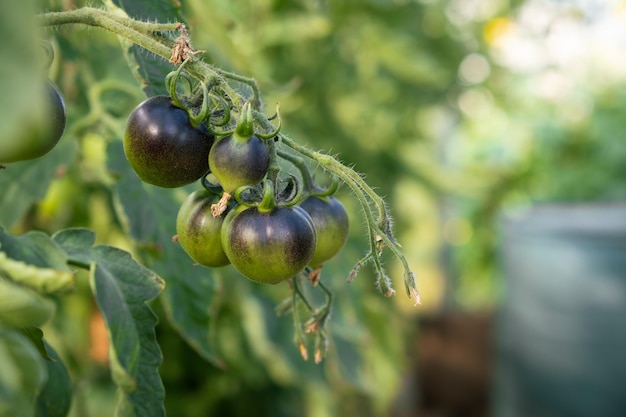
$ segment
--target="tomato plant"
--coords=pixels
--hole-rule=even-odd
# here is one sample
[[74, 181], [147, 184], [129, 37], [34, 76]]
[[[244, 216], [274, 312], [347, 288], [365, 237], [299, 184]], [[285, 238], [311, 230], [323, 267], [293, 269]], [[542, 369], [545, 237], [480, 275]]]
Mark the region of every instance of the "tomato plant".
[[[206, 55], [194, 49], [178, 9], [172, 2], [129, 1], [119, 6], [107, 0], [103, 9], [86, 7], [27, 16], [18, 38], [39, 42], [32, 20], [65, 51], [50, 68], [51, 79], [60, 79], [71, 100], [67, 140], [38, 160], [16, 162], [0, 171], [4, 194], [0, 203], [0, 286], [0, 333], [1, 367], [12, 372], [0, 375], [0, 390], [9, 394], [0, 400], [0, 407], [14, 415], [67, 415], [75, 385], [99, 379], [97, 374], [80, 375], [86, 345], [64, 341], [68, 330], [56, 321], [59, 316], [73, 323], [89, 317], [92, 327], [104, 326], [105, 354], [88, 345], [90, 358], [107, 368], [117, 392], [111, 411], [123, 416], [157, 416], [165, 414], [165, 390], [159, 369], [166, 375], [169, 367], [163, 360], [157, 322], [162, 316], [197, 357], [215, 365], [227, 364], [235, 376], [253, 379], [282, 376], [284, 382], [296, 386], [301, 375], [319, 378], [320, 370], [300, 364], [312, 354], [316, 365], [327, 359], [333, 368], [357, 351], [351, 337], [330, 330], [331, 309], [335, 299], [330, 281], [309, 279], [310, 267], [318, 267], [339, 251], [347, 235], [347, 220], [333, 210], [340, 233], [329, 238], [329, 228], [298, 206], [311, 167], [340, 180], [364, 214], [366, 252], [344, 278], [352, 279], [363, 265], [372, 263], [374, 283], [386, 297], [396, 293], [380, 256], [385, 248], [400, 261], [402, 282], [413, 302], [419, 302], [414, 275], [394, 236], [385, 202], [358, 173], [328, 154], [309, 149], [284, 132], [280, 114], [267, 115], [260, 89], [254, 79], [221, 69]], [[121, 70], [109, 61], [113, 55], [99, 54], [67, 25], [90, 25], [122, 38], [122, 52], [109, 38], [102, 49], [129, 58], [130, 66]], [[284, 165], [287, 153], [302, 158], [301, 176], [291, 173]], [[249, 378], [245, 362], [261, 357], [266, 369]], [[279, 285], [266, 287], [236, 279], [240, 274], [254, 281]], [[318, 228], [325, 249], [315, 258]], [[59, 123], [48, 133], [58, 142]], [[293, 321], [274, 317], [273, 309], [280, 315], [291, 314]], [[141, 16], [144, 6], [158, 15]], [[107, 75], [107, 70], [122, 72], [121, 78]], [[81, 65], [77, 57], [91, 60], [92, 65]], [[189, 258], [210, 268], [196, 268]], [[357, 365], [350, 365], [348, 373], [355, 376]], [[139, 85], [129, 80], [131, 74], [139, 78]], [[86, 396], [77, 393], [80, 408]], [[18, 159], [29, 159], [35, 153], [26, 153]], [[137, 94], [141, 86], [148, 99]], [[196, 181], [207, 190], [198, 190]]]

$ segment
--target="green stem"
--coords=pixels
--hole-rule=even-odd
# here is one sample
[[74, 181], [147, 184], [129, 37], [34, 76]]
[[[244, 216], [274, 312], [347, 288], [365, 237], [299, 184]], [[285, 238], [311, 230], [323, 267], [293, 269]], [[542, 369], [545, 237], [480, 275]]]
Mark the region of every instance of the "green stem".
[[[305, 305], [309, 311], [313, 313], [315, 310], [304, 294], [300, 288], [299, 281], [298, 283], [298, 278], [297, 276], [293, 278], [293, 282], [294, 296], [297, 295], [302, 301]], [[295, 310], [296, 306], [294, 303], [294, 308]]]
[[[415, 302], [419, 302], [419, 296], [415, 284], [414, 274], [410, 269], [408, 262], [399, 247], [388, 226], [390, 222], [384, 202], [367, 184], [360, 175], [340, 162], [332, 156], [313, 151], [286, 136], [281, 134], [282, 143], [299, 153], [315, 161], [322, 167], [343, 180], [350, 188], [362, 207], [367, 222], [369, 235], [370, 251], [357, 265], [363, 264], [369, 260], [373, 260], [378, 277], [378, 283], [381, 287], [381, 291], [386, 295], [391, 295], [395, 292], [391, 287], [391, 283], [383, 268], [377, 250], [376, 239], [380, 238], [383, 242], [401, 262], [404, 269], [404, 282], [408, 294]], [[372, 214], [368, 198], [377, 206], [379, 218], [375, 220]]]
[[251, 88], [253, 93], [252, 102], [253, 108], [257, 110], [261, 110], [260, 91], [257, 83], [255, 79], [247, 77], [231, 72], [216, 68], [214, 69], [225, 78], [240, 82], [246, 84]]
[[[153, 32], [158, 32], [170, 27], [169, 25], [155, 24], [137, 21], [133, 19], [120, 16], [114, 13], [95, 8], [85, 7], [74, 10], [61, 12], [52, 12], [39, 15], [39, 22], [41, 26], [58, 26], [68, 24], [82, 24], [102, 28], [119, 36], [169, 61], [172, 51], [172, 42], [158, 36], [152, 36]], [[240, 108], [243, 104], [244, 100], [226, 81], [221, 71], [217, 70], [207, 63], [199, 60], [195, 60], [187, 66], [186, 71], [193, 77], [210, 84], [217, 80], [217, 83], [230, 98], [235, 105]]]

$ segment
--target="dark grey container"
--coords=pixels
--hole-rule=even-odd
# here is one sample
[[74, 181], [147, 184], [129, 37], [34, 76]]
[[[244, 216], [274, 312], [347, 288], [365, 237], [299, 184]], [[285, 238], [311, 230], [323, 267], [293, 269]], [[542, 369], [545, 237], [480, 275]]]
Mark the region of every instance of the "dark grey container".
[[497, 312], [495, 345], [496, 357], [493, 411], [496, 417], [626, 417], [626, 204], [539, 205], [511, 218], [505, 218], [502, 223], [501, 259], [504, 282], [502, 302]]

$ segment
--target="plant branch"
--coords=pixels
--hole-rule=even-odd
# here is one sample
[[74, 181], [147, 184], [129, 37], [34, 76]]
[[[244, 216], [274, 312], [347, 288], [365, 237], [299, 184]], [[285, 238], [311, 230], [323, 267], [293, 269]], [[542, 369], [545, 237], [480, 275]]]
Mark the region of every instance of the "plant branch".
[[[383, 199], [375, 193], [357, 172], [344, 165], [332, 156], [314, 151], [294, 141], [285, 135], [281, 134], [282, 143], [299, 153], [317, 162], [320, 166], [338, 177], [346, 183], [358, 200], [361, 205], [365, 215], [368, 227], [370, 246], [370, 252], [356, 264], [356, 269], [371, 259], [374, 263], [378, 278], [377, 280], [382, 292], [388, 296], [394, 293], [389, 279], [385, 272], [379, 257], [377, 245], [378, 240], [383, 242], [401, 262], [404, 269], [404, 281], [408, 296], [417, 304], [419, 300], [419, 294], [416, 288], [414, 273], [410, 269], [407, 259], [403, 254], [390, 229], [390, 220]], [[378, 209], [379, 219], [374, 219], [371, 211], [370, 200], [374, 203]]]
[[[167, 29], [171, 30], [181, 25], [177, 24], [156, 24], [139, 21], [97, 8], [84, 7], [75, 10], [60, 12], [52, 12], [39, 15], [39, 22], [41, 26], [58, 26], [68, 24], [82, 24], [95, 27], [99, 27], [115, 34], [167, 60], [171, 57], [173, 42], [169, 41], [163, 37], [155, 34]], [[229, 97], [233, 103], [240, 108], [245, 100], [227, 83], [222, 73], [203, 61], [195, 60], [187, 66], [186, 71], [195, 78], [208, 84], [217, 83]]]

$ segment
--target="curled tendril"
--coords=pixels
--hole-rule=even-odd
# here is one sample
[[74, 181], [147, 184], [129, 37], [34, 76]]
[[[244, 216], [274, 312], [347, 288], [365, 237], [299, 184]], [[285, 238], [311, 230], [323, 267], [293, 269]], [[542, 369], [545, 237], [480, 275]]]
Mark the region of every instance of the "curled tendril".
[[233, 194], [233, 198], [238, 202], [236, 203], [249, 207], [257, 207], [262, 197], [258, 185], [244, 185], [235, 190]]
[[199, 110], [198, 114], [194, 115], [190, 109], [186, 111], [188, 111], [191, 124], [195, 127], [199, 126], [202, 123], [209, 117], [209, 111], [210, 111], [208, 103], [209, 101], [209, 94], [207, 85], [202, 81], [200, 81], [201, 86], [203, 94], [203, 98], [200, 110]]
[[192, 126], [197, 127], [205, 121], [209, 116], [210, 111], [209, 106], [209, 88], [205, 82], [201, 80], [200, 83], [200, 87], [202, 94], [202, 100], [200, 109], [198, 113], [195, 115], [191, 108], [183, 103], [179, 97], [177, 91], [178, 79], [182, 76], [187, 82], [190, 90], [192, 90], [192, 83], [186, 74], [181, 71], [190, 60], [188, 57], [175, 71], [168, 73], [165, 79], [165, 84], [174, 106], [181, 108], [187, 112]]
[[[187, 59], [175, 70], [167, 74], [165, 79], [165, 83], [166, 87], [174, 105], [181, 108], [188, 109], [181, 101], [178, 96], [176, 89], [178, 82], [178, 78], [181, 76], [183, 68], [190, 61]], [[183, 78], [185, 78], [191, 87], [191, 82], [187, 76], [183, 73]]]
[[282, 181], [288, 183], [283, 190], [284, 194], [288, 192], [288, 195], [284, 196], [281, 195], [280, 205], [288, 207], [291, 207], [295, 205], [301, 200], [302, 196], [302, 187], [299, 180], [295, 175], [291, 174], [287, 174], [287, 178]]
[[337, 177], [333, 175], [331, 178], [331, 184], [325, 189], [320, 188], [317, 186], [312, 190], [310, 191], [310, 195], [318, 197], [327, 197], [331, 196], [335, 194], [339, 187], [339, 181]]
[[259, 138], [266, 139], [272, 139], [279, 134], [282, 127], [282, 121], [280, 115], [280, 106], [278, 102], [276, 105], [276, 113], [274, 117], [273, 115], [273, 118], [277, 118], [278, 122], [277, 125], [274, 130], [268, 133], [256, 133], [256, 134]]
[[218, 95], [209, 94], [210, 97], [218, 102], [223, 112], [222, 120], [218, 122], [213, 122], [212, 124], [219, 127], [227, 125], [230, 121], [231, 117], [230, 107], [224, 98]]
[[211, 173], [210, 169], [201, 179], [201, 184], [207, 191], [218, 196], [222, 196], [223, 190], [221, 186], [217, 184], [212, 183], [208, 178], [208, 177]]

